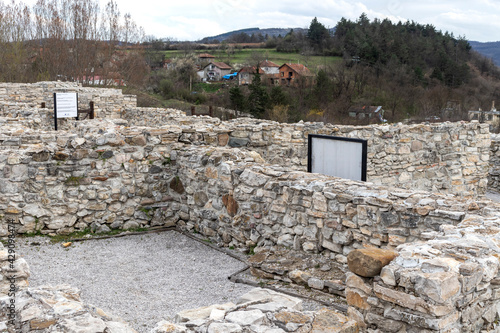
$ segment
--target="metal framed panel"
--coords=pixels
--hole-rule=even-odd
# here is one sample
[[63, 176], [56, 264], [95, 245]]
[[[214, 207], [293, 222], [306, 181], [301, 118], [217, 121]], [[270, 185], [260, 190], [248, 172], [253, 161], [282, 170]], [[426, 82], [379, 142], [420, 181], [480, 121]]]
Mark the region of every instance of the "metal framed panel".
[[367, 165], [367, 140], [322, 135], [308, 134], [308, 172], [325, 174], [326, 175], [361, 181], [366, 181]]

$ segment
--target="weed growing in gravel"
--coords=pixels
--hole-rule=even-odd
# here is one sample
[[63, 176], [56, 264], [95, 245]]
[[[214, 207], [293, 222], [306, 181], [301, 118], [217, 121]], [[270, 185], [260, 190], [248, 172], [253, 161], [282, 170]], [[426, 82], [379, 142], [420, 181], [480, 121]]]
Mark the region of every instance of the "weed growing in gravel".
[[86, 238], [90, 239], [96, 237], [96, 238], [106, 236], [113, 236], [125, 232], [144, 232], [150, 230], [147, 228], [137, 228], [125, 230], [111, 230], [110, 232], [102, 233], [97, 235], [91, 232], [90, 228], [86, 228], [86, 229], [74, 232], [70, 234], [66, 235], [61, 235], [51, 236], [42, 234], [39, 230], [31, 233], [24, 234], [20, 234], [19, 237], [24, 238], [30, 237], [41, 236], [50, 238], [50, 243], [58, 243], [67, 242], [75, 239]]

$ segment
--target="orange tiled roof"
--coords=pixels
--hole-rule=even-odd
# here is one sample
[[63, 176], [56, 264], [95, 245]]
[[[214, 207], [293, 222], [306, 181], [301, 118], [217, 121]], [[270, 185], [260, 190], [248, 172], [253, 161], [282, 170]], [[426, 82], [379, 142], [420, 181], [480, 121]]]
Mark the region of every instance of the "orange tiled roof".
[[280, 69], [285, 65], [289, 67], [293, 70], [300, 75], [305, 76], [314, 76], [314, 74], [305, 66], [301, 64], [300, 64], [287, 63], [281, 66], [280, 65]]

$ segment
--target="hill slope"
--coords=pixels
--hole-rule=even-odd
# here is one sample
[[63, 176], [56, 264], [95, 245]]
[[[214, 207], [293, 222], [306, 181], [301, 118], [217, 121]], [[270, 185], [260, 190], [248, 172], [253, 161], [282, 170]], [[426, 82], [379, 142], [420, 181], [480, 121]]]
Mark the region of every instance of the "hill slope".
[[484, 42], [469, 41], [469, 43], [475, 51], [479, 52], [479, 53], [492, 59], [494, 63], [498, 66], [500, 66], [500, 41], [494, 42], [488, 42], [482, 43]]
[[260, 34], [264, 36], [268, 35], [270, 37], [278, 37], [279, 35], [284, 36], [292, 30], [297, 31], [302, 31], [303, 33], [307, 33], [307, 29], [301, 28], [268, 28], [264, 29], [256, 28], [248, 28], [244, 29], [232, 31], [222, 34], [216, 36], [212, 36], [203, 38], [200, 42], [205, 43], [209, 43], [217, 40], [221, 42], [231, 37], [231, 36], [243, 33], [250, 35], [254, 34], [256, 35]]

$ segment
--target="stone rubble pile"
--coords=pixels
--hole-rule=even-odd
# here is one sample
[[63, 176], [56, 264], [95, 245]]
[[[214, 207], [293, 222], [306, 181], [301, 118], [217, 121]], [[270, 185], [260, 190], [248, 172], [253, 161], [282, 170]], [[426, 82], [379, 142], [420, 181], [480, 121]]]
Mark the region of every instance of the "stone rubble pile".
[[333, 310], [324, 308], [316, 312], [308, 311], [302, 311], [302, 301], [294, 297], [261, 288], [256, 288], [243, 296], [236, 302], [210, 306], [197, 309], [183, 311], [177, 314], [174, 323], [163, 321], [159, 322], [152, 333], [181, 333], [196, 332], [219, 333], [282, 333], [289, 332], [312, 333], [355, 333], [359, 331], [356, 322]]

